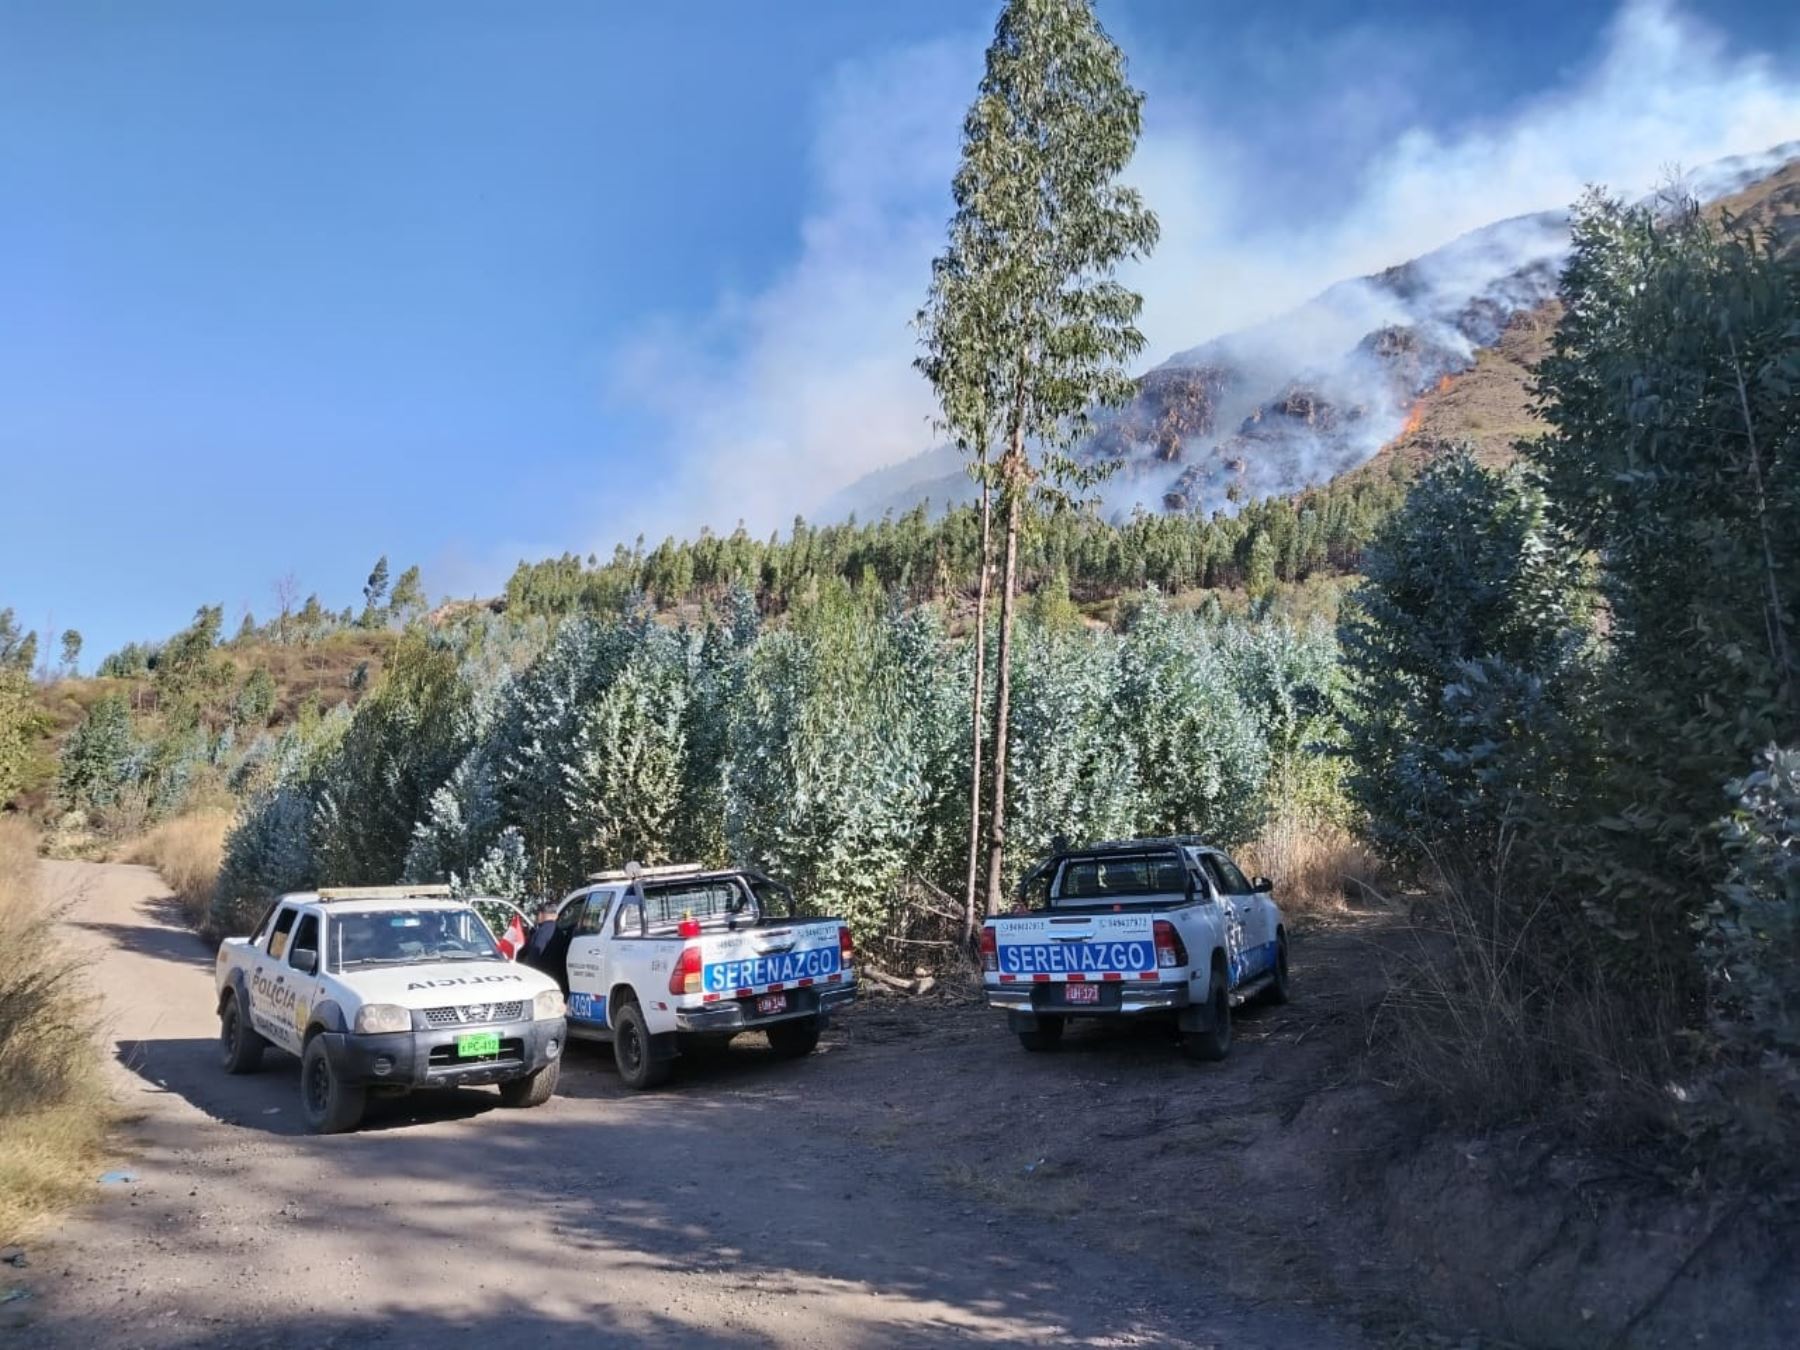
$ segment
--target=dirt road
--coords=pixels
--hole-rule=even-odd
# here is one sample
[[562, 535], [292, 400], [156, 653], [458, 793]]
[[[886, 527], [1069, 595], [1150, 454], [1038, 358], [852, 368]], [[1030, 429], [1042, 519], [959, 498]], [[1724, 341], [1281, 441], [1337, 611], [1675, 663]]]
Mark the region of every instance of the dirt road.
[[[815, 1057], [776, 1063], [751, 1037], [719, 1066], [688, 1074], [660, 1094], [626, 1094], [604, 1052], [577, 1045], [552, 1103], [535, 1111], [503, 1112], [490, 1090], [377, 1105], [362, 1133], [321, 1139], [300, 1132], [294, 1061], [277, 1055], [259, 1076], [229, 1079], [215, 1066], [210, 951], [178, 924], [156, 875], [142, 867], [46, 862], [49, 889], [69, 898], [69, 929], [88, 953], [128, 1124], [119, 1166], [136, 1174], [36, 1244], [19, 1279], [32, 1297], [1, 1310], [0, 1332], [28, 1331], [33, 1347], [535, 1344], [836, 1345], [1355, 1346], [1356, 1329], [1298, 1308], [1236, 1301], [1228, 1268], [1130, 1253], [1191, 1230], [1204, 1196], [1132, 1194], [1138, 1229], [1125, 1245], [1101, 1240], [1066, 1203], [1010, 1203], [1007, 1176], [1028, 1191], [1035, 1163], [996, 1176], [968, 1162], [966, 1148], [919, 1132], [948, 1097], [972, 1130], [980, 1130], [980, 1076], [933, 1082], [932, 1065], [952, 1063], [956, 1038], [930, 1053], [912, 1029], [871, 1008], [844, 1018]], [[965, 1015], [955, 1025], [1040, 1068], [1008, 1045], [999, 1027]], [[1102, 1186], [1138, 1187], [1089, 1172], [1080, 1185], [1043, 1193], [1068, 1199]]]

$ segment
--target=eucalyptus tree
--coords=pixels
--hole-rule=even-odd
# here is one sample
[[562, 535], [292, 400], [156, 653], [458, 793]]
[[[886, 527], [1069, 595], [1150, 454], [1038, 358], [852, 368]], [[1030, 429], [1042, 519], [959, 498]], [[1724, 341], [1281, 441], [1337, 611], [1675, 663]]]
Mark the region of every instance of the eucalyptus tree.
[[1721, 863], [1715, 835], [1698, 826], [1720, 810], [1720, 788], [1767, 746], [1800, 742], [1800, 323], [1800, 264], [1791, 245], [1721, 225], [1687, 202], [1634, 208], [1594, 195], [1577, 207], [1573, 253], [1561, 286], [1564, 314], [1536, 381], [1550, 433], [1526, 450], [1543, 477], [1551, 518], [1577, 546], [1596, 555], [1607, 620], [1605, 675], [1596, 711], [1607, 752], [1604, 775], [1593, 788], [1595, 826], [1575, 855], [1599, 915], [1628, 940], [1619, 945], [1693, 977], [1684, 938], [1701, 892], [1689, 878], [1718, 875]]
[[969, 459], [968, 471], [979, 486], [979, 546], [969, 728], [969, 780], [966, 864], [964, 883], [964, 941], [972, 943], [977, 925], [982, 806], [982, 759], [986, 705], [987, 616], [993, 568], [992, 524], [993, 468], [990, 459], [994, 429], [1005, 400], [1002, 366], [991, 358], [1000, 338], [991, 288], [982, 284], [988, 263], [981, 235], [966, 221], [953, 224], [947, 252], [934, 260], [928, 300], [916, 318], [925, 352], [914, 364], [932, 383], [941, 409], [939, 425]]
[[1145, 255], [1156, 242], [1159, 226], [1137, 192], [1118, 183], [1139, 138], [1142, 95], [1127, 82], [1122, 53], [1101, 28], [1089, 0], [1008, 0], [998, 21], [976, 100], [965, 117], [961, 161], [952, 185], [955, 210], [924, 314], [925, 368], [939, 390], [945, 420], [977, 448], [993, 433], [1000, 452], [992, 472], [1004, 521], [987, 899], [990, 910], [998, 904], [1004, 865], [1011, 657], [1021, 526], [1033, 491], [1086, 487], [1095, 475], [1065, 455], [1092, 405], [1123, 402], [1132, 389], [1122, 364], [1144, 347], [1135, 323], [1142, 299], [1115, 279], [1118, 264]]

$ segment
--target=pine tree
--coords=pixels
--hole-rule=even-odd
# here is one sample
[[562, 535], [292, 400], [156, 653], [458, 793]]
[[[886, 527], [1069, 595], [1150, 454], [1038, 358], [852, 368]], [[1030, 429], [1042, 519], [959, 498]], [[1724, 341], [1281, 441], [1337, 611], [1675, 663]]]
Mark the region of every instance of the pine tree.
[[78, 630], [68, 629], [61, 634], [61, 670], [64, 675], [73, 676], [78, 673], [79, 659], [84, 639]]
[[1133, 325], [1142, 300], [1113, 278], [1120, 262], [1145, 255], [1157, 240], [1157, 221], [1134, 191], [1116, 184], [1136, 145], [1142, 98], [1126, 81], [1122, 55], [1098, 24], [1088, 0], [1009, 0], [998, 22], [977, 99], [965, 120], [948, 252], [937, 268], [927, 327], [948, 375], [945, 420], [976, 426], [997, 393], [991, 424], [1002, 445], [996, 472], [1004, 529], [987, 902], [997, 906], [1004, 863], [1012, 638], [1022, 522], [1033, 489], [1044, 482], [1082, 486], [1088, 477], [1058, 451], [1078, 434], [1091, 405], [1124, 401], [1131, 387], [1121, 364], [1141, 350], [1144, 338]]

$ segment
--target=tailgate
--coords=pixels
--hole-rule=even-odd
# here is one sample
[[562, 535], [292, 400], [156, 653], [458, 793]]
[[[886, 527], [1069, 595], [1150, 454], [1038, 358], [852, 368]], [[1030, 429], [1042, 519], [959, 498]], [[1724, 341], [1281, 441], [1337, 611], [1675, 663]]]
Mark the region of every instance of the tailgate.
[[754, 994], [813, 985], [846, 983], [855, 977], [842, 963], [838, 922], [834, 920], [786, 925], [703, 939], [701, 988], [705, 994], [744, 997]]
[[1022, 981], [1074, 983], [1159, 978], [1152, 914], [1053, 915], [994, 919], [997, 968], [987, 976], [1002, 983]]

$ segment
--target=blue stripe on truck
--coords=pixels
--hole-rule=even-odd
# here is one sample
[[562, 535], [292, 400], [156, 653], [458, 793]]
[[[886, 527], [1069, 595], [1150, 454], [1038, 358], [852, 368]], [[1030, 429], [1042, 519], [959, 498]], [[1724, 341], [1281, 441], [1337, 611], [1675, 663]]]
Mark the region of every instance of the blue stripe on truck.
[[705, 964], [702, 969], [702, 989], [709, 993], [730, 993], [742, 988], [752, 988], [775, 983], [792, 983], [803, 978], [817, 979], [827, 977], [841, 970], [840, 946], [832, 945], [782, 953], [773, 953], [752, 958]]
[[1158, 969], [1153, 940], [1030, 944], [998, 944], [997, 949], [998, 969], [1005, 974], [1060, 974], [1141, 973]]

